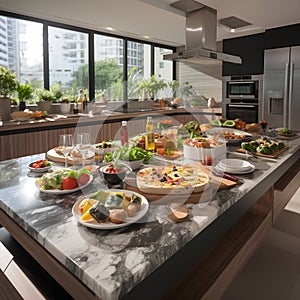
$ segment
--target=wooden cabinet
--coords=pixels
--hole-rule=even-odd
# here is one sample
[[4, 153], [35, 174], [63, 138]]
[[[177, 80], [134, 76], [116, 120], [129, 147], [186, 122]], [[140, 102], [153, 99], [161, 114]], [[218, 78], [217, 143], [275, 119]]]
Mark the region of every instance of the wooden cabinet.
[[264, 66], [264, 53], [265, 37], [264, 33], [260, 33], [262, 34], [258, 34], [237, 38], [231, 39], [227, 39], [223, 41], [223, 52], [226, 53], [240, 56], [242, 59], [242, 63], [241, 65], [223, 62], [222, 76], [226, 76], [235, 75], [262, 74]]

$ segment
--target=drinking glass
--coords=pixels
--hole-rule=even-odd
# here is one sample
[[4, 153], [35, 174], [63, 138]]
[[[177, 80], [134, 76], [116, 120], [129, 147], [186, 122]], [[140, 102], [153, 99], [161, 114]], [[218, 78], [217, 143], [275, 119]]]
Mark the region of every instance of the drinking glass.
[[264, 120], [263, 119], [260, 123], [260, 124], [262, 131], [263, 136], [267, 135], [266, 134], [266, 131], [268, 126], [268, 122]]
[[91, 144], [90, 139], [90, 134], [88, 133], [78, 133], [76, 136], [76, 149], [81, 153], [82, 159], [82, 169], [85, 165], [85, 160], [87, 152], [89, 149]]
[[65, 169], [67, 166], [67, 157], [71, 151], [73, 147], [73, 135], [69, 134], [64, 134], [59, 136], [59, 149], [62, 154], [63, 152], [63, 154], [65, 158]]

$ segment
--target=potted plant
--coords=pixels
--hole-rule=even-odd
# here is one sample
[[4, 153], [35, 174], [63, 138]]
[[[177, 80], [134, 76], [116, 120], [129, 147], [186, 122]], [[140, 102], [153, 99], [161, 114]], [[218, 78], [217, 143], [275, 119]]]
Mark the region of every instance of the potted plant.
[[180, 84], [177, 80], [173, 80], [169, 82], [168, 82], [167, 86], [168, 84], [168, 86], [171, 90], [171, 98], [175, 98], [177, 90], [179, 89]]
[[158, 96], [158, 92], [161, 90], [165, 89], [167, 86], [167, 84], [163, 81], [165, 80], [157, 80], [155, 75], [152, 75], [150, 79], [149, 85], [148, 87], [148, 91], [151, 97], [151, 99], [156, 100]]
[[33, 89], [31, 85], [27, 83], [26, 84], [22, 84], [18, 82], [17, 84], [17, 88], [16, 90], [18, 95], [19, 103], [19, 110], [25, 110], [26, 106], [25, 100], [30, 99], [32, 96]]
[[11, 101], [10, 97], [15, 91], [17, 87], [16, 75], [10, 72], [6, 67], [0, 66], [0, 97], [1, 101], [0, 110], [0, 118], [3, 120], [9, 120], [10, 118], [10, 107]]
[[189, 82], [185, 82], [181, 84], [180, 89], [180, 93], [185, 103], [185, 106], [190, 102], [191, 98], [192, 95], [194, 94], [193, 87]]
[[39, 110], [49, 112], [51, 108], [52, 104], [52, 101], [55, 101], [56, 99], [55, 95], [50, 91], [46, 89], [42, 88], [37, 91], [38, 100], [40, 100], [37, 103]]
[[66, 114], [70, 113], [71, 108], [71, 104], [68, 98], [66, 98], [66, 97], [62, 99], [61, 102], [61, 112], [62, 114]]
[[57, 82], [52, 85], [51, 84], [50, 91], [54, 96], [55, 98], [55, 100], [59, 102], [62, 96], [63, 96], [62, 87], [60, 82]]

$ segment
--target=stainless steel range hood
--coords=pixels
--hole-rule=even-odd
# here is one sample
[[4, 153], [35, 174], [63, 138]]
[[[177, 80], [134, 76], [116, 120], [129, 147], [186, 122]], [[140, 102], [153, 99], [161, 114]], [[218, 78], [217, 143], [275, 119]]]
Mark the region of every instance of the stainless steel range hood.
[[186, 48], [175, 53], [163, 55], [164, 60], [184, 61], [203, 64], [212, 64], [221, 63], [224, 61], [232, 63], [241, 64], [242, 62], [240, 57], [220, 52], [217, 51], [216, 33], [217, 31], [217, 14], [216, 10], [208, 7], [194, 0], [181, 0], [171, 4], [171, 6], [185, 12], [186, 18]]

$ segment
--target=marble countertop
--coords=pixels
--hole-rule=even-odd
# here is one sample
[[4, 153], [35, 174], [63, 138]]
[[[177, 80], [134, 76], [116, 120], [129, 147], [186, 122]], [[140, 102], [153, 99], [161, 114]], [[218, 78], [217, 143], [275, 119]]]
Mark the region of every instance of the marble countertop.
[[[99, 175], [95, 174], [92, 184], [81, 191], [65, 195], [52, 195], [41, 193], [36, 185], [36, 174], [28, 171], [27, 165], [43, 155], [34, 155], [0, 163], [0, 208], [5, 212], [31, 236], [96, 294], [100, 299], [117, 299], [121, 298], [138, 285], [152, 273], [197, 236], [235, 203], [239, 201], [247, 194], [254, 190], [258, 184], [282, 165], [292, 156], [299, 155], [300, 139], [284, 142], [290, 147], [278, 160], [255, 157], [246, 157], [257, 168], [252, 174], [239, 175], [245, 182], [230, 189], [219, 191], [195, 204], [187, 204], [189, 212], [189, 218], [181, 223], [175, 223], [167, 217], [168, 211], [166, 205], [151, 202], [149, 210], [145, 216], [137, 223], [123, 228], [112, 230], [100, 230], [88, 228], [77, 223], [72, 214], [72, 208], [75, 202], [82, 194], [87, 195], [105, 186]], [[229, 151], [228, 157], [243, 158], [243, 154], [236, 154]], [[228, 150], [234, 151], [234, 148]]]

